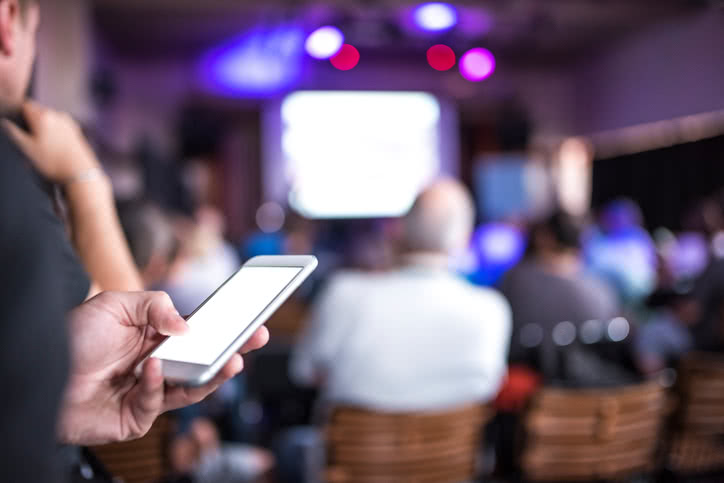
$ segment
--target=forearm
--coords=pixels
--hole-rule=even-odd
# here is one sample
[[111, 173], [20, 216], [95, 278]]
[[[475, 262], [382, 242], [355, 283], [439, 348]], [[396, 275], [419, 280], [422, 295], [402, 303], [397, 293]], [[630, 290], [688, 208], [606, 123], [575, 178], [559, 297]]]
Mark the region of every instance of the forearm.
[[134, 263], [127, 243], [121, 228], [114, 204], [111, 183], [104, 174], [91, 179], [74, 182], [67, 185], [65, 191], [71, 223], [71, 230], [73, 243], [83, 263], [95, 284], [102, 290], [114, 290], [131, 291], [143, 289], [141, 278]]

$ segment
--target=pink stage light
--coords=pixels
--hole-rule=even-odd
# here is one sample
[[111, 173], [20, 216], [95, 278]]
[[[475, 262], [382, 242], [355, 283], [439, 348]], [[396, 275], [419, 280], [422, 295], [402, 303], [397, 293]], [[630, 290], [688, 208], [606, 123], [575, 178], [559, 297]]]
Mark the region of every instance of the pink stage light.
[[466, 79], [472, 82], [479, 82], [489, 77], [494, 72], [496, 63], [493, 55], [489, 50], [482, 48], [473, 48], [467, 52], [460, 58], [459, 67], [462, 76]]

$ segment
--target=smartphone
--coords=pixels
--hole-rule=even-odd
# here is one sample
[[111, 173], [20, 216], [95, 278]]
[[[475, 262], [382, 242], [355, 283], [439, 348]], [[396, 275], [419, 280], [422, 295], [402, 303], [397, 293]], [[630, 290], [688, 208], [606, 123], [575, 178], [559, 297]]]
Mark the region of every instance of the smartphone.
[[187, 319], [189, 330], [182, 336], [170, 336], [148, 356], [160, 359], [165, 380], [177, 384], [192, 386], [200, 386], [210, 381], [228, 360], [301, 284], [317, 266], [317, 259], [313, 256], [258, 256], [249, 260], [198, 307]]

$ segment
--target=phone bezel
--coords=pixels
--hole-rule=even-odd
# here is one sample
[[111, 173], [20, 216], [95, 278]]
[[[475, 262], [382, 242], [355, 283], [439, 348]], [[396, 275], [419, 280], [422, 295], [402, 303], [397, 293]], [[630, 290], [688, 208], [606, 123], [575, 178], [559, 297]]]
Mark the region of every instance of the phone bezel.
[[[316, 267], [318, 263], [316, 257], [309, 255], [268, 255], [254, 257], [245, 263], [189, 315], [189, 319], [198, 311], [227, 283], [235, 277], [244, 267], [297, 267], [301, 269], [285, 288], [276, 295], [264, 309], [236, 338], [216, 359], [212, 364], [208, 365], [164, 359], [161, 359], [164, 378], [168, 382], [190, 386], [201, 386], [210, 381], [234, 353], [236, 353], [251, 336], [281, 305], [302, 283]], [[166, 341], [164, 341], [148, 356], [153, 358], [153, 354]]]

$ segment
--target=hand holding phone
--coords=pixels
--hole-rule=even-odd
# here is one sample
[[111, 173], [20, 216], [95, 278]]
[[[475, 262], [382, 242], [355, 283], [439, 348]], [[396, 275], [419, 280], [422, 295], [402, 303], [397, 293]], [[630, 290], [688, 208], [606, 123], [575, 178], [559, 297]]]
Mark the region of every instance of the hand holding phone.
[[312, 256], [261, 256], [253, 258], [246, 263], [197, 308], [187, 319], [189, 330], [184, 335], [169, 337], [151, 353], [150, 357], [161, 359], [165, 380], [191, 386], [199, 386], [209, 381], [226, 362], [302, 283], [317, 266], [317, 259]]
[[[161, 361], [156, 359], [148, 360], [139, 374], [132, 373], [139, 359], [155, 348], [170, 334], [185, 334], [189, 325], [178, 315], [169, 296], [162, 292], [117, 292], [105, 291], [70, 311], [67, 319], [72, 361], [60, 411], [57, 429], [58, 441], [68, 444], [93, 445], [127, 440], [139, 437], [146, 433], [160, 413], [200, 402], [221, 384], [241, 371], [243, 363], [240, 354], [234, 354], [208, 383], [194, 388], [164, 384]], [[268, 341], [268, 333], [260, 326], [242, 347], [241, 351], [258, 349]]]

